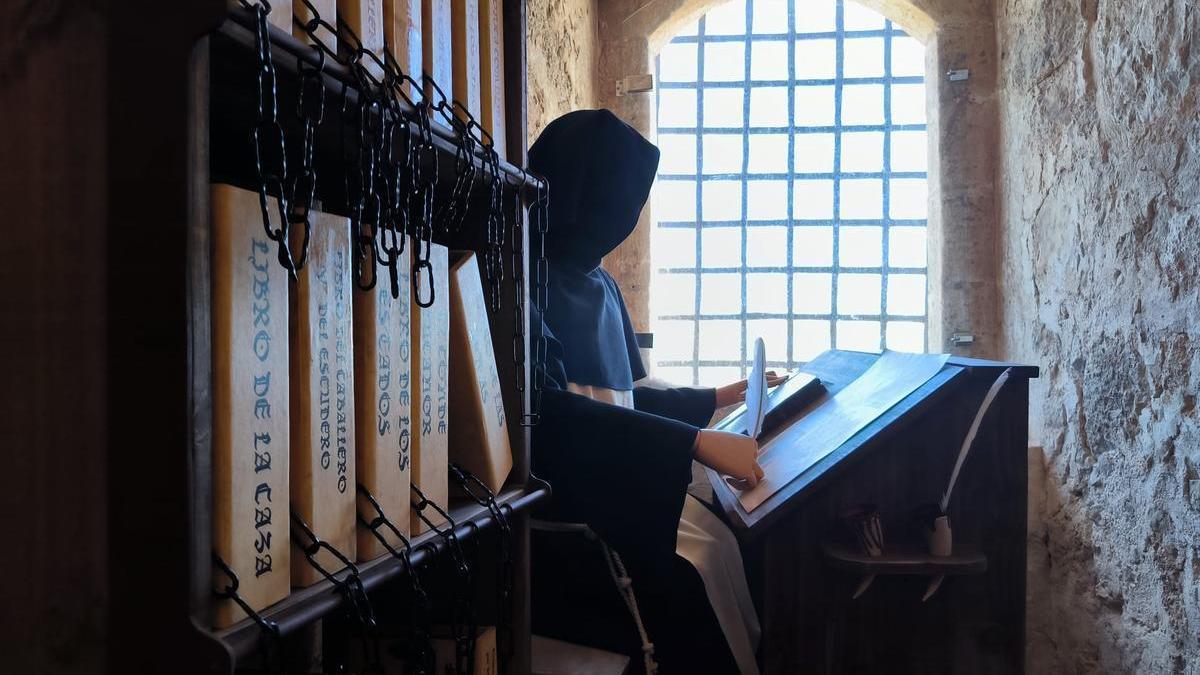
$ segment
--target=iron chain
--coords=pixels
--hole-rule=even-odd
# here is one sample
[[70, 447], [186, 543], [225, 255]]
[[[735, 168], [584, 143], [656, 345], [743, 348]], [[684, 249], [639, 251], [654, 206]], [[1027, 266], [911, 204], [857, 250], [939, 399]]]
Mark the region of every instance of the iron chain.
[[[279, 262], [295, 280], [298, 270], [303, 267], [307, 253], [308, 232], [306, 228], [300, 259], [295, 259], [291, 250], [289, 196], [287, 174], [286, 137], [278, 118], [277, 79], [272, 58], [268, 24], [270, 5], [266, 0], [261, 0], [251, 3], [247, 0], [241, 0], [244, 7], [254, 12], [255, 26], [255, 47], [257, 59], [256, 76], [256, 116], [250, 132], [258, 188], [260, 211], [265, 235], [276, 243]], [[276, 197], [278, 227], [273, 225], [269, 199], [272, 194]]]
[[[348, 617], [358, 627], [363, 647], [363, 673], [383, 673], [379, 642], [378, 627], [372, 605], [361, 580], [358, 567], [340, 550], [320, 538], [316, 534], [293, 509], [291, 514], [292, 526], [292, 538], [309, 564], [342, 594], [348, 607]], [[317, 554], [323, 550], [332, 555], [343, 567], [333, 573], [317, 560]], [[339, 579], [337, 575], [345, 572], [345, 579]]]

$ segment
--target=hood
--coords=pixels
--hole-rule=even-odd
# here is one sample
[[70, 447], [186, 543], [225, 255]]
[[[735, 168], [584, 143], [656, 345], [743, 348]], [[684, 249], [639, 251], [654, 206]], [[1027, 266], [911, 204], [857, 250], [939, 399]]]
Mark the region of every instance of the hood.
[[546, 242], [546, 254], [551, 263], [566, 264], [588, 271], [598, 267], [602, 258], [616, 248], [634, 229], [657, 172], [659, 150], [608, 109], [573, 111], [551, 122], [540, 135], [528, 152], [530, 170], [548, 179], [550, 187], [550, 227]]

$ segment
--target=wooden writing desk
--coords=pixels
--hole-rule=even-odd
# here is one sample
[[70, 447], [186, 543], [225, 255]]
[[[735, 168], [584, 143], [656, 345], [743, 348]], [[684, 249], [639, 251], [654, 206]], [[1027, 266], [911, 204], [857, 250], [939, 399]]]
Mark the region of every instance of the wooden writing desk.
[[[759, 659], [768, 675], [800, 673], [1010, 673], [1023, 671], [1026, 547], [1028, 379], [1038, 375], [1038, 368], [952, 357], [942, 371], [752, 512], [741, 511], [734, 494], [710, 473], [716, 499], [743, 543], [748, 577], [764, 627]], [[861, 578], [855, 567], [829, 557], [827, 544], [839, 536], [838, 514], [847, 506], [872, 502], [883, 517], [885, 550], [922, 549], [925, 544], [913, 509], [940, 499], [965, 434], [989, 386], [1005, 368], [1012, 366], [1012, 375], [984, 419], [972, 451], [963, 468], [949, 508], [956, 555], [967, 554], [972, 564], [958, 566], [928, 603], [920, 601], [930, 578], [922, 574], [881, 574], [858, 600], [850, 599]], [[829, 350], [802, 369], [820, 377], [832, 395], [851, 382], [879, 357], [873, 354]], [[917, 573], [930, 570], [904, 560]]]

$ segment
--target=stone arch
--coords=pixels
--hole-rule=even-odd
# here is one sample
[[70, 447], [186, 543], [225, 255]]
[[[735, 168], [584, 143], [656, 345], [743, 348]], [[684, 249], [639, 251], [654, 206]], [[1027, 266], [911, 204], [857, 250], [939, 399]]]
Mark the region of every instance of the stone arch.
[[[711, 9], [732, 0], [677, 0], [673, 2], [659, 0], [646, 5], [645, 10], [656, 4], [668, 6], [654, 13], [660, 17], [657, 25], [649, 26], [648, 40], [651, 59], [685, 26], [697, 20]], [[936, 23], [931, 16], [908, 0], [849, 0], [870, 9], [890, 20], [910, 35], [925, 44], [929, 42], [936, 30]]]

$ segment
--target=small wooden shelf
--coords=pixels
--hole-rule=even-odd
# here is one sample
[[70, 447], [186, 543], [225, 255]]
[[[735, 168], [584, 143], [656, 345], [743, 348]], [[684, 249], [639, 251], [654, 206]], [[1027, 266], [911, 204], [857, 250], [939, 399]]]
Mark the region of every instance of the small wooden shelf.
[[825, 559], [832, 567], [861, 575], [968, 575], [981, 574], [987, 570], [987, 559], [984, 554], [975, 552], [961, 552], [948, 556], [935, 556], [923, 551], [899, 551], [887, 553], [880, 557], [872, 557], [863, 552], [838, 544], [823, 544], [822, 549]]
[[[288, 635], [337, 609], [344, 600], [330, 581], [321, 581], [311, 586], [295, 589], [284, 599], [261, 612], [263, 618], [277, 622], [282, 635]], [[457, 525], [456, 535], [464, 540], [478, 532], [495, 525], [486, 508], [473, 502], [452, 502], [449, 512]], [[259, 625], [247, 618], [232, 626], [214, 634], [222, 640], [241, 658], [255, 652], [261, 635]], [[370, 591], [404, 573], [402, 562], [389, 555], [385, 555], [370, 561], [357, 564], [365, 591]], [[506, 506], [517, 512], [526, 510], [550, 494], [550, 487], [543, 482], [537, 481], [527, 486], [506, 487], [496, 498], [502, 508]], [[428, 531], [412, 539], [412, 564], [417, 565], [423, 564], [434, 551], [439, 555], [446, 545], [436, 532]]]

